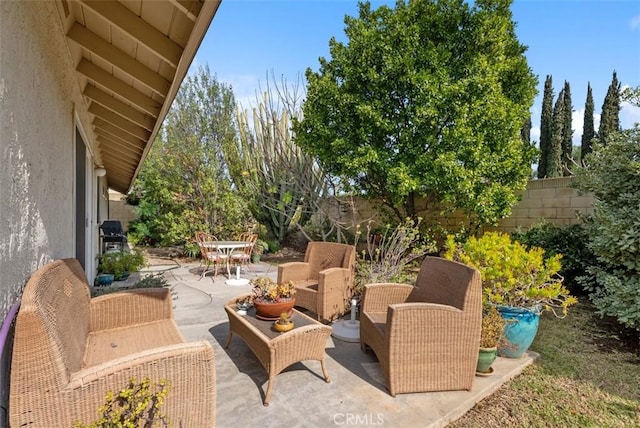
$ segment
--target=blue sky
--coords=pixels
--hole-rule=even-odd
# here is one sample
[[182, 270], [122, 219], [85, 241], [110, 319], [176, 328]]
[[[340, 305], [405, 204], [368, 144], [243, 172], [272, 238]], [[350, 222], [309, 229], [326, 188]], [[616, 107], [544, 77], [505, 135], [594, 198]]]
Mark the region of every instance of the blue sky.
[[[570, 85], [574, 112], [573, 116], [574, 144], [580, 143], [588, 81], [592, 85], [597, 129], [600, 111], [614, 70], [623, 86], [640, 86], [640, 0], [515, 0], [512, 9], [518, 40], [528, 47], [526, 54], [529, 65], [538, 78], [538, 95], [532, 108], [532, 140], [538, 140], [541, 98], [546, 75], [552, 75], [555, 95], [561, 90], [566, 79]], [[318, 71], [320, 56], [329, 59], [328, 41], [333, 35], [340, 41], [347, 42], [344, 32], [344, 15], [357, 16], [357, 1], [345, 0], [223, 0], [195, 58], [194, 66], [207, 64], [220, 81], [231, 85], [237, 100], [247, 107], [255, 102], [255, 95], [260, 85], [265, 86], [267, 73], [274, 73], [277, 79], [283, 77], [292, 82], [309, 67]], [[619, 117], [624, 128], [640, 121], [640, 109], [624, 104]], [[395, 1], [373, 1], [371, 7], [376, 8], [384, 4], [394, 7]]]

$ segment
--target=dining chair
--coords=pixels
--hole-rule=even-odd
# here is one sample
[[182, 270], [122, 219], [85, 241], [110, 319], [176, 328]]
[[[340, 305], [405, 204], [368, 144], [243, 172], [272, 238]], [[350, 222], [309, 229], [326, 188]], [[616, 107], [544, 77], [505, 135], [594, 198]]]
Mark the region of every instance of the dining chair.
[[222, 253], [216, 247], [217, 238], [213, 235], [206, 232], [196, 232], [196, 240], [199, 246], [201, 255], [201, 260], [205, 262], [206, 266], [200, 277], [201, 280], [210, 270], [211, 265], [213, 265], [214, 277], [218, 275], [218, 265], [223, 262], [226, 263], [230, 257]]
[[240, 250], [232, 252], [230, 256], [232, 262], [238, 266], [244, 266], [248, 270], [254, 272], [250, 262], [254, 246], [258, 238], [258, 234], [248, 232], [240, 235], [239, 240], [244, 241], [248, 243], [248, 245]]

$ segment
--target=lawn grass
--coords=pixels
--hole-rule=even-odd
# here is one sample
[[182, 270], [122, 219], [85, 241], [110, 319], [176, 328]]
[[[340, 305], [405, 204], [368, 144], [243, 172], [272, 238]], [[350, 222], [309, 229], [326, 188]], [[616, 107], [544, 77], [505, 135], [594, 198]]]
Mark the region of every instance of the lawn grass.
[[600, 319], [586, 299], [582, 299], [579, 304], [571, 308], [568, 316], [564, 319], [558, 319], [549, 314], [542, 314], [538, 333], [531, 349], [540, 354], [540, 358], [519, 376], [505, 385], [494, 394], [479, 403], [463, 417], [448, 426], [453, 427], [503, 427], [507, 426], [548, 427], [640, 427], [640, 352], [636, 337], [631, 341], [615, 323]]

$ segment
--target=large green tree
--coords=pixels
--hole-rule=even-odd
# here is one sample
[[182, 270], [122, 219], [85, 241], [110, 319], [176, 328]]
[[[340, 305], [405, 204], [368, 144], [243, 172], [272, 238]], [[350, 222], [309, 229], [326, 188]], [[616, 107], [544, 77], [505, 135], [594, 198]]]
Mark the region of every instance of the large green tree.
[[538, 173], [538, 178], [543, 178], [547, 177], [547, 166], [552, 137], [553, 117], [553, 96], [552, 76], [547, 74], [545, 81], [542, 105], [540, 127], [540, 141], [539, 143], [540, 153], [537, 171]]
[[524, 188], [536, 150], [522, 141], [519, 133], [528, 116], [535, 94], [536, 78], [528, 67], [524, 53], [526, 49], [516, 38], [510, 8], [511, 0], [479, 0], [473, 6], [458, 0], [438, 1], [398, 1], [394, 9], [384, 6], [372, 11], [370, 3], [359, 3], [359, 17], [345, 17], [347, 44], [330, 39], [330, 59], [321, 58], [319, 71], [307, 70], [308, 92], [303, 108], [304, 118], [294, 124], [297, 144], [317, 157], [330, 174], [347, 177], [347, 183], [367, 197], [374, 198], [391, 210], [398, 219], [417, 215], [417, 197], [425, 197], [429, 208], [443, 203], [466, 211], [473, 225], [492, 223], [509, 214], [511, 206], [517, 201], [516, 191]]
[[587, 95], [585, 105], [583, 129], [583, 133], [581, 139], [581, 164], [584, 165], [584, 160], [586, 155], [591, 152], [592, 142], [595, 136], [594, 119], [594, 105], [592, 91], [590, 84], [588, 82]]
[[222, 147], [225, 142], [235, 139], [236, 133], [234, 122], [235, 102], [231, 88], [218, 82], [207, 67], [200, 67], [195, 73], [186, 77], [168, 113], [163, 127], [152, 147], [136, 180], [129, 199], [137, 204], [138, 218], [131, 228], [136, 239], [164, 245], [172, 245], [191, 239], [198, 229], [224, 235], [242, 227], [241, 220], [247, 217], [242, 207], [242, 202], [233, 191], [223, 163]]
[[619, 118], [621, 90], [621, 85], [617, 78], [616, 72], [614, 70], [611, 84], [609, 85], [608, 90], [603, 103], [600, 124], [598, 134], [599, 143], [606, 144], [611, 135], [619, 131], [620, 127]]

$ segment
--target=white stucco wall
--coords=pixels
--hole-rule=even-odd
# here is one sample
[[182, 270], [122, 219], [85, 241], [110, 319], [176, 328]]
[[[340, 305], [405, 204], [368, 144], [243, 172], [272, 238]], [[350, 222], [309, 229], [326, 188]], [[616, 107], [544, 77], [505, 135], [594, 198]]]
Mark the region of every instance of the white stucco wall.
[[0, 316], [2, 320], [9, 307], [15, 302], [31, 273], [50, 260], [75, 256], [74, 234], [75, 226], [74, 213], [74, 137], [75, 129], [74, 116], [78, 115], [83, 129], [89, 133], [90, 127], [84, 108], [78, 108], [83, 102], [79, 85], [73, 73], [74, 67], [65, 43], [61, 20], [54, 1], [2, 1], [0, 3]]

